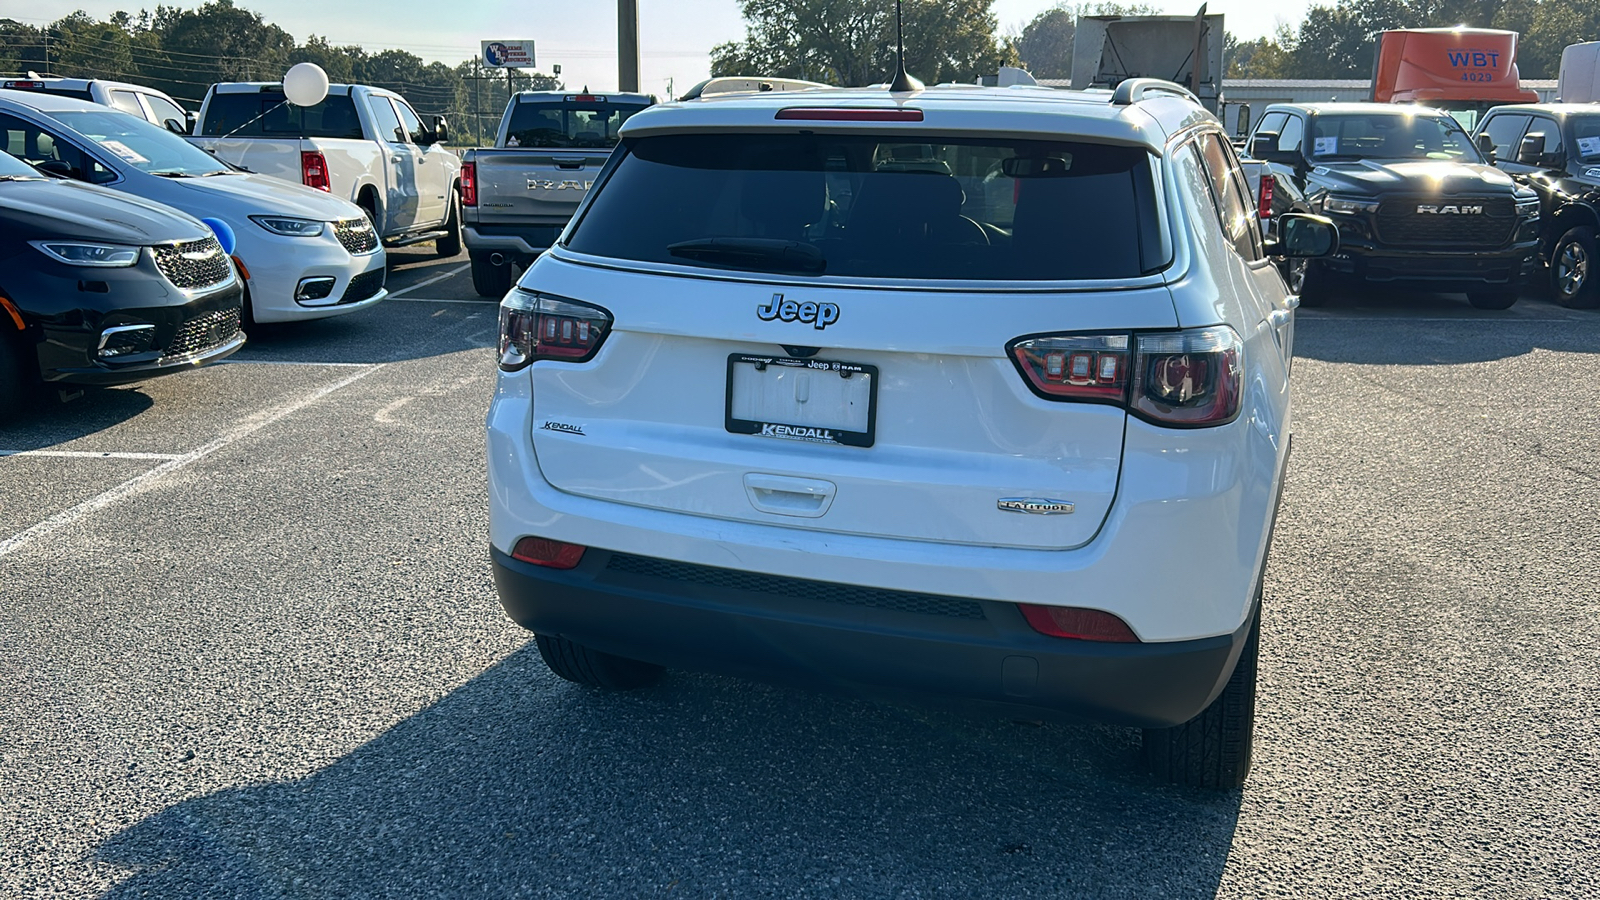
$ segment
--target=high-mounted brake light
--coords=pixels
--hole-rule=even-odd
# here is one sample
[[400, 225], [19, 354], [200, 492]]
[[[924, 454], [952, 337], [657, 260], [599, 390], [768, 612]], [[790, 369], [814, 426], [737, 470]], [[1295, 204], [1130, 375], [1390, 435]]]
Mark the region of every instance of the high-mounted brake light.
[[41, 81], [4, 81], [2, 86], [6, 89], [27, 90], [42, 90], [46, 85]]
[[923, 122], [923, 111], [915, 108], [841, 108], [791, 107], [778, 110], [775, 119], [784, 120], [859, 121], [864, 122]]
[[1271, 218], [1275, 189], [1275, 176], [1263, 173], [1260, 179], [1258, 214], [1259, 218], [1265, 220]]
[[593, 357], [609, 332], [613, 316], [604, 309], [588, 304], [514, 288], [503, 300], [500, 309], [500, 368], [507, 372], [515, 372], [539, 360], [557, 360], [567, 362], [583, 362]]
[[1167, 426], [1198, 427], [1226, 424], [1238, 416], [1243, 394], [1242, 345], [1237, 335], [1225, 325], [1173, 332], [1038, 336], [1014, 341], [1008, 349], [1013, 361], [1035, 394], [1050, 400], [1109, 403], [1119, 405], [1148, 421]]
[[331, 191], [331, 185], [326, 157], [319, 151], [302, 151], [302, 181], [306, 186], [325, 191]]
[[515, 546], [511, 554], [514, 559], [532, 564], [560, 570], [572, 569], [579, 564], [586, 550], [584, 546], [531, 536], [521, 538]]
[[1030, 627], [1042, 634], [1055, 637], [1106, 642], [1139, 642], [1139, 638], [1120, 617], [1104, 611], [1072, 607], [1049, 606], [1032, 604], [1017, 604]]
[[462, 162], [460, 169], [460, 177], [459, 184], [461, 201], [464, 206], [476, 207], [478, 203], [476, 179], [476, 162]]

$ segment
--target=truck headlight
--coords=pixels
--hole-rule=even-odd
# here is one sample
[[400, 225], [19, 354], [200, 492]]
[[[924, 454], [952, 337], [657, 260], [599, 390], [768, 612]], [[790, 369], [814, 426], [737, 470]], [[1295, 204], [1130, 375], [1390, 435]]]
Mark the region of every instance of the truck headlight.
[[1323, 202], [1323, 208], [1325, 212], [1334, 213], [1359, 214], [1368, 214], [1378, 212], [1379, 202], [1372, 200], [1358, 200], [1335, 197], [1327, 197]]
[[294, 237], [319, 237], [325, 230], [325, 222], [299, 218], [275, 216], [249, 216], [251, 220], [265, 229], [278, 235]]
[[96, 243], [51, 241], [35, 241], [30, 244], [52, 259], [71, 265], [91, 267], [129, 267], [137, 263], [141, 250], [137, 247]]
[[1516, 201], [1516, 213], [1518, 217], [1531, 217], [1538, 216], [1541, 210], [1540, 203], [1537, 197], [1532, 198], [1518, 198]]

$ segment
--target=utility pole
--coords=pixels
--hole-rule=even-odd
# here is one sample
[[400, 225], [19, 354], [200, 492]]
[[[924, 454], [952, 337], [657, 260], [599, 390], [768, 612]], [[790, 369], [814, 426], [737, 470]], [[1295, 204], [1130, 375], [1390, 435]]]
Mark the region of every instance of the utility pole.
[[638, 7], [637, 0], [618, 0], [618, 36], [619, 92], [636, 93], [640, 91], [640, 56], [638, 34]]

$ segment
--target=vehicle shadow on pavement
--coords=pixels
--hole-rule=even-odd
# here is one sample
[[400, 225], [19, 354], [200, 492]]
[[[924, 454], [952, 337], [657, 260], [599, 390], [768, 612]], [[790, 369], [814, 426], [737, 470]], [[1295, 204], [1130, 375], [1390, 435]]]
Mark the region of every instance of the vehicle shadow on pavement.
[[52, 396], [39, 402], [36, 406], [10, 422], [0, 423], [0, 451], [25, 451], [46, 449], [110, 429], [136, 417], [150, 409], [156, 401], [136, 387], [132, 389], [87, 388], [73, 400], [63, 403]]
[[[498, 338], [498, 303], [442, 305], [400, 301], [384, 301], [376, 306], [348, 315], [295, 323], [257, 323], [248, 330], [249, 343], [232, 359], [237, 362], [279, 362], [377, 364], [430, 358], [471, 348], [493, 348]], [[486, 352], [485, 367], [493, 367], [494, 357]]]
[[1343, 298], [1296, 317], [1295, 356], [1329, 362], [1375, 365], [1429, 366], [1487, 362], [1526, 355], [1536, 349], [1582, 353], [1600, 352], [1600, 312], [1565, 309], [1544, 299], [1526, 298], [1507, 311], [1481, 311], [1473, 308], [1459, 295], [1376, 293], [1363, 299]]
[[1137, 738], [1127, 730], [975, 720], [709, 676], [673, 673], [658, 687], [624, 695], [587, 690], [553, 679], [530, 644], [463, 687], [307, 779], [227, 790], [181, 803], [127, 828], [99, 848], [97, 859], [133, 872], [105, 896], [178, 898], [216, 896], [734, 896], [1214, 896], [1231, 846], [1242, 795], [1172, 791], [1137, 771]]

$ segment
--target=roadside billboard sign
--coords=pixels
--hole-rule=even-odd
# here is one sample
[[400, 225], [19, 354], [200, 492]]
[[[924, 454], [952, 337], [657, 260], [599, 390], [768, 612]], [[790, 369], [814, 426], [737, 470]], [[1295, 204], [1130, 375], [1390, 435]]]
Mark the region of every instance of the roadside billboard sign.
[[504, 68], [535, 68], [535, 42], [530, 40], [481, 41], [481, 58], [485, 66]]

